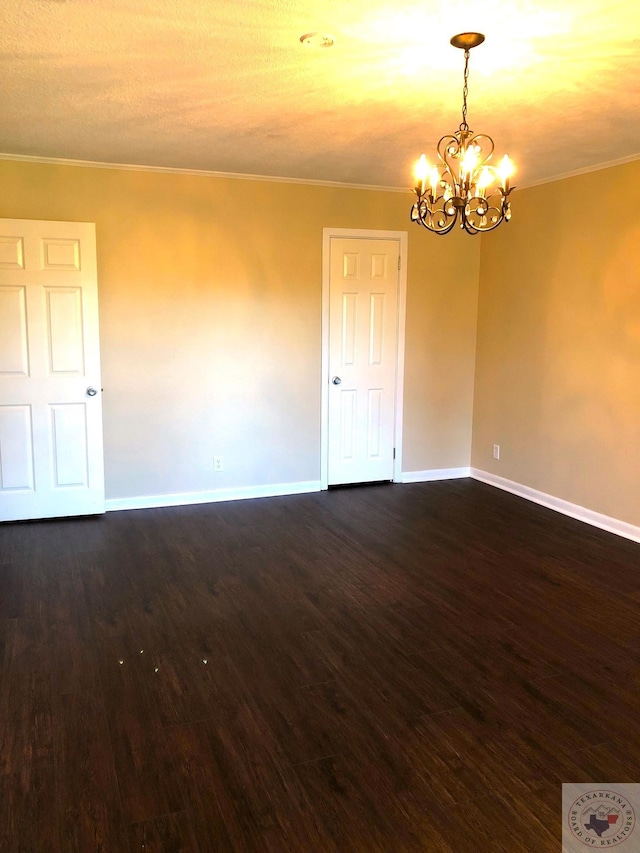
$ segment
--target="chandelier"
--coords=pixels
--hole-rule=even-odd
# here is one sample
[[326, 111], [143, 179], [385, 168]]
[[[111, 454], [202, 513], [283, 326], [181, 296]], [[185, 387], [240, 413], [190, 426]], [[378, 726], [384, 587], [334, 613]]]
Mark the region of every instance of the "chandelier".
[[462, 229], [471, 234], [484, 233], [495, 229], [504, 221], [509, 221], [511, 217], [509, 195], [512, 190], [508, 181], [515, 169], [506, 154], [497, 167], [489, 164], [494, 151], [494, 141], [486, 134], [473, 134], [467, 122], [467, 105], [470, 50], [484, 42], [485, 36], [479, 33], [461, 33], [450, 39], [453, 46], [464, 50], [465, 63], [464, 70], [462, 121], [457, 131], [452, 135], [443, 136], [436, 147], [440, 164], [430, 166], [423, 154], [415, 165], [416, 191], [417, 199], [411, 208], [411, 220], [438, 234], [448, 234], [458, 221]]

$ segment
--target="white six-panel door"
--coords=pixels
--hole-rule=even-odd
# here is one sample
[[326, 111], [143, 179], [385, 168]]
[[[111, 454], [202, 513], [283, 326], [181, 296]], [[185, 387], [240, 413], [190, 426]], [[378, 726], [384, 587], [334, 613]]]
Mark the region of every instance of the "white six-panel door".
[[95, 233], [94, 224], [0, 219], [0, 521], [104, 513], [104, 484]]
[[328, 485], [392, 480], [394, 471], [393, 454], [396, 392], [398, 283], [399, 242], [395, 240], [333, 238], [330, 243], [328, 446]]

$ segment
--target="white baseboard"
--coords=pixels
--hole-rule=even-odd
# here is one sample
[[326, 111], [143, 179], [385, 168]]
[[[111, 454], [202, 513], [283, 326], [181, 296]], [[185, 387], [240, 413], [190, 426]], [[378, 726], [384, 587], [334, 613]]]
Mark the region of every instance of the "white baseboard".
[[[506, 491], [601, 529], [640, 543], [640, 527], [588, 509], [524, 485], [476, 468], [461, 467], [448, 469], [432, 469], [423, 471], [403, 472], [401, 483], [416, 483], [469, 477]], [[200, 492], [106, 499], [105, 508], [106, 512], [114, 511], [155, 508], [291, 495], [317, 492], [321, 490], [321, 481], [305, 481], [301, 482], [240, 487]]]
[[470, 476], [475, 479], [506, 491], [596, 527], [634, 541], [640, 542], [640, 527], [631, 524], [572, 503], [532, 488], [479, 469], [471, 468]]
[[451, 468], [433, 469], [420, 471], [402, 472], [401, 479], [401, 483], [414, 483], [453, 479], [469, 477], [471, 470], [468, 466], [459, 468]]
[[309, 493], [320, 491], [321, 487], [320, 481], [306, 481], [290, 483], [239, 487], [200, 492], [157, 495], [106, 499], [105, 508], [107, 512], [112, 511], [155, 508], [218, 502]]

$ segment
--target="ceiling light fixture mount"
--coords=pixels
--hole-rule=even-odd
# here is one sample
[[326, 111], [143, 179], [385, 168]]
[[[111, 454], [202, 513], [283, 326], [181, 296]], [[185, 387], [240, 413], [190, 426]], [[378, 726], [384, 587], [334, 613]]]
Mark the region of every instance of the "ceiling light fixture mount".
[[485, 36], [480, 33], [462, 33], [452, 37], [450, 42], [454, 47], [464, 50], [465, 63], [464, 70], [462, 121], [457, 131], [440, 139], [437, 148], [440, 164], [430, 166], [423, 154], [416, 164], [415, 171], [416, 185], [414, 190], [417, 198], [411, 209], [411, 220], [439, 235], [448, 234], [457, 223], [468, 233], [475, 234], [494, 230], [504, 221], [510, 221], [511, 215], [509, 196], [512, 190], [509, 180], [514, 170], [510, 160], [506, 154], [498, 166], [488, 165], [494, 151], [494, 144], [490, 135], [474, 134], [467, 122], [467, 105], [470, 50], [484, 42]]

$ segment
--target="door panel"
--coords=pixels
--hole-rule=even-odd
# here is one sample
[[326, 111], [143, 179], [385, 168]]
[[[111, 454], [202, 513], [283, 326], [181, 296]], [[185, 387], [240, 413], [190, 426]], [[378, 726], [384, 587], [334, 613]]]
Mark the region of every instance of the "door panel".
[[[104, 513], [104, 491], [96, 262], [94, 225], [87, 223], [43, 222], [28, 220], [0, 220], [0, 520], [10, 520]], [[86, 394], [89, 387], [98, 390], [94, 397]]]
[[51, 421], [52, 459], [53, 464], [52, 479], [56, 488], [68, 486], [88, 486], [87, 447], [87, 429], [86, 406], [82, 403], [66, 403], [50, 406]]
[[377, 459], [381, 458], [382, 448], [382, 441], [384, 432], [383, 415], [383, 394], [382, 389], [369, 389], [368, 396], [368, 420], [367, 441], [368, 459]]
[[84, 375], [83, 341], [83, 315], [80, 288], [46, 287], [44, 291], [46, 299], [46, 333], [48, 345], [48, 369], [50, 374], [69, 374]]
[[399, 242], [395, 240], [331, 238], [330, 254], [329, 341], [329, 398], [328, 485], [392, 479], [396, 388], [398, 277]]
[[33, 444], [31, 416], [31, 407], [27, 405], [0, 406], [0, 446], [2, 450], [0, 457], [0, 489], [6, 492], [20, 490], [32, 491], [34, 487], [32, 443]]
[[22, 286], [6, 287], [0, 287], [0, 374], [28, 375], [28, 350], [26, 312], [26, 288]]

